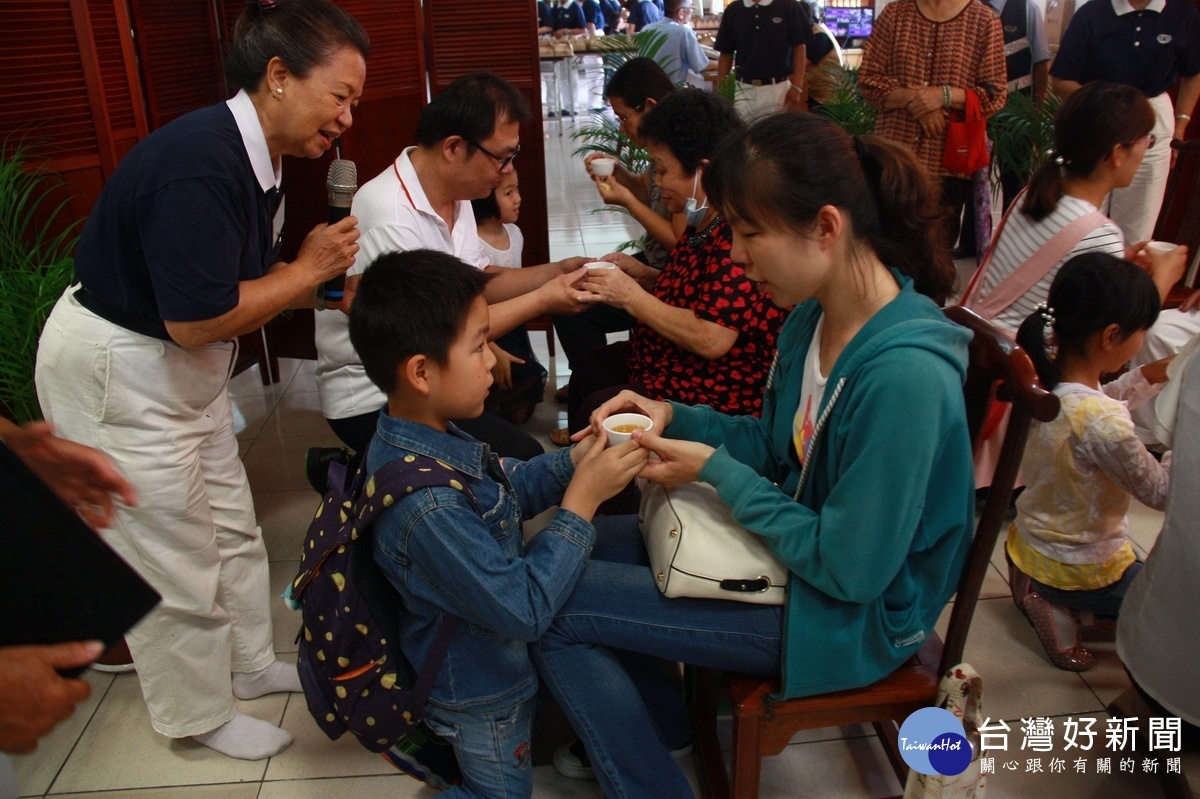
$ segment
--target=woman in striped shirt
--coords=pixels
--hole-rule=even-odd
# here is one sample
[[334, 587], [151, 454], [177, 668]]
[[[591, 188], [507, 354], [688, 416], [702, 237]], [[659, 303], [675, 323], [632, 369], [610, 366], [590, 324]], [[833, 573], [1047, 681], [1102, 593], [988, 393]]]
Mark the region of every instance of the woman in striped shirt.
[[[1094, 250], [1128, 258], [1147, 268], [1164, 298], [1178, 276], [1185, 253], [1154, 254], [1140, 242], [1127, 247], [1119, 227], [1098, 211], [1111, 190], [1129, 185], [1149, 145], [1155, 116], [1147, 98], [1135, 88], [1104, 82], [1092, 82], [1071, 96], [1063, 105], [1056, 121], [1056, 144], [1050, 159], [1036, 172], [1023, 197], [1018, 200], [999, 231], [988, 256], [963, 298], [963, 304], [1012, 332], [1047, 298], [1049, 287], [1060, 266], [1075, 255]], [[1018, 269], [1045, 248], [1056, 246], [1061, 255], [1038, 273]]]

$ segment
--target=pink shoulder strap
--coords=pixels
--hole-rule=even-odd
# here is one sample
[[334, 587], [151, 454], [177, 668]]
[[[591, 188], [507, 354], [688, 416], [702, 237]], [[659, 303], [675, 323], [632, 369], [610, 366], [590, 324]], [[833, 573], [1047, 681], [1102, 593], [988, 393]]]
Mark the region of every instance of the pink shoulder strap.
[[[989, 264], [999, 238], [999, 230], [985, 261], [972, 281], [962, 304], [987, 319], [993, 319], [1036, 285], [1090, 233], [1109, 220], [1097, 210], [1080, 216], [1065, 226], [1011, 273], [1000, 281], [987, 295], [981, 297], [975, 292], [980, 278]], [[1010, 213], [1017, 204], [1014, 200]]]

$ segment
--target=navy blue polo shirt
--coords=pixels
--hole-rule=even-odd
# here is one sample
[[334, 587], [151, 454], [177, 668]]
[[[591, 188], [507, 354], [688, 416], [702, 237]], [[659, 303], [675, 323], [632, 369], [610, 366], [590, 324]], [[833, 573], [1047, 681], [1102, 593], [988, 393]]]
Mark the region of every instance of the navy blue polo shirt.
[[539, 27], [552, 27], [553, 20], [551, 16], [550, 5], [544, 0], [538, 0], [537, 4], [538, 14], [538, 23]]
[[1189, 0], [1154, 0], [1142, 11], [1132, 10], [1126, 0], [1091, 0], [1077, 10], [1071, 20], [1050, 70], [1053, 77], [1085, 84], [1098, 79], [1136, 87], [1150, 97], [1160, 94], [1173, 85], [1178, 76], [1190, 77], [1200, 72], [1200, 14]]
[[611, 34], [615, 32], [615, 27], [619, 19], [622, 8], [619, 0], [600, 0], [599, 4], [604, 18], [604, 30], [606, 34]]
[[600, 4], [598, 0], [581, 0], [581, 6], [584, 18], [586, 24], [591, 24], [595, 26], [597, 30], [603, 30], [605, 25], [604, 13], [601, 9]]
[[563, 29], [581, 29], [587, 27], [583, 11], [579, 4], [573, 1], [565, 6], [555, 3], [551, 8], [552, 27], [555, 31]]
[[773, 0], [767, 5], [757, 4], [748, 8], [742, 0], [735, 0], [726, 6], [713, 47], [722, 54], [734, 54], [738, 78], [743, 81], [780, 79], [788, 77], [792, 72], [792, 51], [796, 46], [809, 44], [812, 38], [812, 24], [801, 4], [796, 0]]
[[224, 102], [189, 113], [153, 132], [127, 154], [105, 186], [83, 229], [75, 261], [76, 275], [93, 301], [83, 303], [105, 318], [137, 332], [169, 339], [162, 321], [185, 322], [215, 318], [235, 308], [239, 299], [239, 281], [261, 278], [276, 259], [273, 238], [273, 200], [264, 193], [254, 173], [236, 121]]
[[634, 25], [639, 30], [663, 18], [663, 11], [661, 7], [651, 0], [637, 0], [630, 4], [629, 11], [628, 23]]

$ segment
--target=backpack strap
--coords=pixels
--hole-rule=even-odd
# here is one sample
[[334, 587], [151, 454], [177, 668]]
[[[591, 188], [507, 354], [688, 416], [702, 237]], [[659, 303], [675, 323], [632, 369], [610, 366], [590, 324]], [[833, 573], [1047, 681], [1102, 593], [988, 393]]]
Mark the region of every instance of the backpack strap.
[[[381, 467], [367, 480], [360, 498], [358, 521], [364, 527], [372, 523], [381, 512], [393, 504], [395, 497], [406, 495], [422, 488], [443, 486], [453, 488], [465, 494], [479, 511], [478, 502], [464, 476], [458, 470], [439, 460], [421, 454], [409, 454], [397, 458]], [[434, 640], [414, 681], [411, 692], [415, 701], [413, 706], [423, 713], [430, 691], [448, 652], [449, 647], [461, 623], [460, 617], [444, 610]]]
[[460, 625], [461, 618], [449, 612], [443, 612], [434, 640], [414, 681], [411, 691], [415, 701], [415, 707], [423, 711], [434, 681], [447, 655], [449, 646]]
[[1059, 263], [1090, 233], [1109, 220], [1100, 211], [1092, 211], [1077, 218], [1060, 230], [1011, 273], [1003, 279], [984, 297], [972, 296], [967, 306], [987, 319], [992, 319], [1010, 306], [1046, 276]]
[[420, 454], [408, 454], [397, 458], [382, 466], [366, 480], [359, 497], [358, 518], [362, 527], [372, 523], [381, 512], [392, 505], [396, 499], [423, 488], [440, 487], [450, 487], [464, 493], [479, 511], [479, 505], [465, 477], [458, 470], [439, 460]]

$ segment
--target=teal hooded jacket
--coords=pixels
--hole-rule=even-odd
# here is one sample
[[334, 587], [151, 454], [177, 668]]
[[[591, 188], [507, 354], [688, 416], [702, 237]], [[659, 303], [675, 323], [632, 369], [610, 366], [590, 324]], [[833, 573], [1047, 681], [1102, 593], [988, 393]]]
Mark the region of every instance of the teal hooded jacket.
[[704, 442], [716, 448], [698, 478], [714, 486], [739, 523], [760, 535], [791, 572], [785, 607], [782, 661], [782, 699], [863, 686], [888, 675], [921, 647], [956, 587], [973, 535], [974, 477], [962, 390], [970, 331], [948, 321], [932, 301], [914, 291], [910, 279], [892, 271], [901, 287], [900, 295], [874, 315], [843, 350], [829, 375], [804, 473], [792, 443], [793, 422], [800, 400], [804, 361], [822, 310], [811, 300], [794, 308], [780, 333], [776, 364], [769, 379], [761, 418], [725, 416], [708, 408], [673, 404], [674, 419], [665, 432], [669, 437]]

